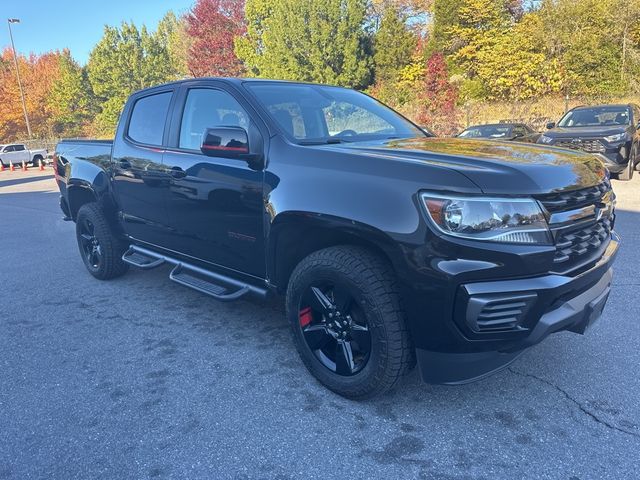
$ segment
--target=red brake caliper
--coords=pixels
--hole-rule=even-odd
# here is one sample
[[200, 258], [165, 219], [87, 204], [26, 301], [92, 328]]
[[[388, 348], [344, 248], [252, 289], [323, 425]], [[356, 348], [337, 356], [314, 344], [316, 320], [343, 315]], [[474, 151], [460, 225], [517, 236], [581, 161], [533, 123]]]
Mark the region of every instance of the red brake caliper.
[[310, 324], [312, 322], [313, 318], [312, 314], [312, 310], [310, 307], [306, 307], [308, 308], [305, 308], [299, 312], [299, 321], [302, 328], [304, 328]]

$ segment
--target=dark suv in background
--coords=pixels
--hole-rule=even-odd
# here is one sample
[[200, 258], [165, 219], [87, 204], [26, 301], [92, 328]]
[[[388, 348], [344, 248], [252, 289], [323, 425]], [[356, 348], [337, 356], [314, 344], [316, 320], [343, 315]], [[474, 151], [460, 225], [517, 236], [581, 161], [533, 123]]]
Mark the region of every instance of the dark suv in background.
[[606, 105], [574, 108], [565, 114], [558, 124], [550, 123], [546, 126], [550, 129], [538, 139], [538, 143], [573, 149], [595, 154], [603, 160], [611, 173], [616, 175], [619, 180], [628, 180], [632, 178], [634, 169], [638, 169], [640, 162], [640, 107], [634, 104], [624, 105]]

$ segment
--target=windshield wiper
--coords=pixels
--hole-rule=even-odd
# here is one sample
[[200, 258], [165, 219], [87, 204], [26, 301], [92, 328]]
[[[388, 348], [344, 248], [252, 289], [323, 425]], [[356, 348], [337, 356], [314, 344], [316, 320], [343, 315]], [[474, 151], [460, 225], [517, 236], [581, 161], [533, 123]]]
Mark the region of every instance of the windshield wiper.
[[310, 141], [301, 141], [297, 143], [300, 145], [306, 146], [313, 145], [318, 145], [337, 144], [344, 143], [347, 141], [337, 138], [329, 138], [324, 140]]

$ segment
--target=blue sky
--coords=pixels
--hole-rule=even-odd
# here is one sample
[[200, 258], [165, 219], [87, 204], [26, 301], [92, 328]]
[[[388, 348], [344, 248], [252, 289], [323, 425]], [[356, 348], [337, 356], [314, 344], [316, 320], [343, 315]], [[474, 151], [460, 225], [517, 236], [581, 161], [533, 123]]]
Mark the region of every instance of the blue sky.
[[117, 25], [124, 21], [132, 21], [138, 25], [145, 24], [151, 29], [155, 29], [156, 24], [169, 9], [181, 14], [190, 8], [195, 0], [111, 0], [107, 1], [75, 0], [3, 0], [0, 4], [0, 49], [10, 44], [6, 18], [19, 18], [22, 23], [11, 25], [17, 50], [20, 54], [41, 53], [51, 50], [69, 48], [76, 60], [83, 64], [87, 61], [89, 53], [102, 36], [104, 24]]

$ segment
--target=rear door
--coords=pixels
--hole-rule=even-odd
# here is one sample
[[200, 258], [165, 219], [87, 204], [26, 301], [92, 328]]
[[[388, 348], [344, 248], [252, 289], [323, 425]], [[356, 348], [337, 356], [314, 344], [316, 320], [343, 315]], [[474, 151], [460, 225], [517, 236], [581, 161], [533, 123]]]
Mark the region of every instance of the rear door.
[[30, 161], [30, 153], [23, 144], [16, 144], [15, 146], [14, 144], [14, 149], [16, 157], [16, 162], [19, 163], [29, 163]]
[[127, 105], [122, 115], [112, 153], [113, 170], [113, 186], [119, 209], [121, 222], [126, 233], [136, 239], [155, 245], [163, 245], [169, 227], [162, 189], [166, 179], [162, 167], [165, 140], [167, 132], [168, 118], [175, 92], [175, 88], [167, 88], [147, 91], [133, 98]]
[[186, 255], [214, 264], [259, 277], [264, 277], [265, 273], [263, 226], [264, 216], [263, 185], [263, 171], [253, 170], [244, 160], [205, 156], [200, 150], [205, 129], [220, 126], [239, 126], [263, 138], [256, 123], [260, 121], [243, 99], [235, 95], [221, 83], [207, 81], [193, 83], [182, 87], [173, 117], [170, 144], [164, 157], [164, 164], [167, 172], [168, 184], [165, 190], [167, 208], [171, 230], [170, 248]]

